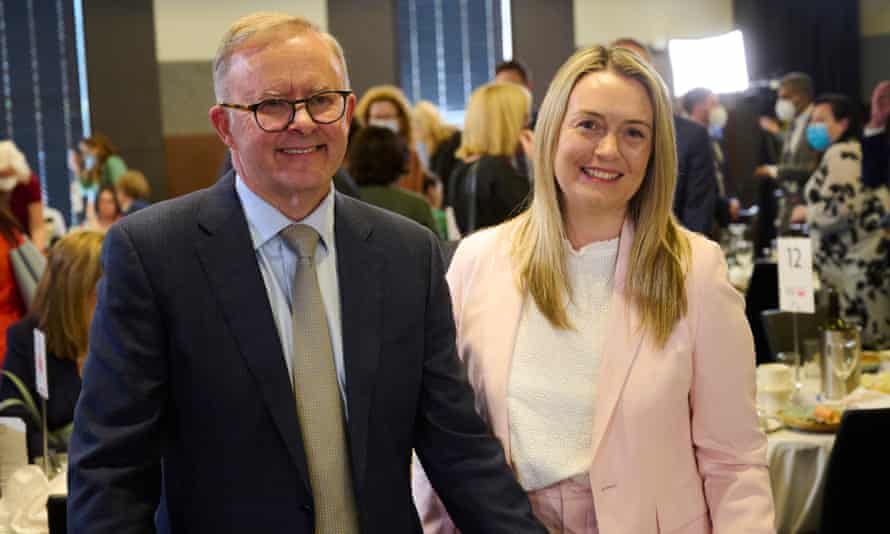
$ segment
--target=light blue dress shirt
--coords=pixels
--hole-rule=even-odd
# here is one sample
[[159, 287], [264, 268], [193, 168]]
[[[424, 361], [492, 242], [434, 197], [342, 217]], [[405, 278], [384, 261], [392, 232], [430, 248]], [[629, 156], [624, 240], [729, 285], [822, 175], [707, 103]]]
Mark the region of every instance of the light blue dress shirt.
[[314, 257], [317, 276], [325, 308], [341, 396], [346, 413], [345, 375], [339, 291], [334, 233], [334, 187], [313, 212], [300, 221], [293, 221], [249, 189], [240, 177], [236, 176], [235, 187], [245, 215], [270, 305], [279, 335], [292, 387], [294, 366], [293, 329], [291, 315], [292, 286], [298, 264], [296, 255], [286, 244], [280, 233], [286, 227], [297, 222], [311, 226], [320, 234], [320, 242]]

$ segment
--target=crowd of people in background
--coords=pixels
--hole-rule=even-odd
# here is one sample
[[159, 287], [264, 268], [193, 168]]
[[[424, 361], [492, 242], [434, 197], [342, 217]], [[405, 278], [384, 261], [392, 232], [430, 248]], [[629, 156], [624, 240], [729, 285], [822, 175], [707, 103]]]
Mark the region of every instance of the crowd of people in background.
[[[467, 476], [498, 478], [512, 499], [524, 492], [536, 519], [551, 528], [573, 528], [580, 532], [645, 530], [657, 515], [659, 525], [769, 532], [773, 521], [767, 473], [760, 454], [765, 442], [753, 409], [753, 350], [741, 299], [728, 282], [724, 257], [713, 241], [742, 217], [741, 180], [756, 181], [755, 254], [767, 256], [777, 236], [802, 233], [812, 238], [816, 271], [822, 282], [838, 291], [843, 318], [862, 326], [862, 343], [867, 348], [890, 349], [890, 80], [875, 86], [868, 116], [852, 96], [817, 92], [806, 73], [788, 72], [778, 83], [774, 113], [760, 118], [759, 126], [775, 151], [748, 176], [734, 176], [725, 140], [734, 113], [708, 88], [695, 88], [673, 102], [643, 43], [627, 38], [579, 50], [562, 65], [536, 108], [529, 70], [517, 59], [498, 64], [491, 80], [471, 92], [461, 126], [448, 123], [432, 101], [410, 102], [398, 87], [379, 84], [356, 96], [340, 85], [346, 71], [320, 85], [340, 96], [296, 95], [305, 100], [261, 119], [256, 106], [220, 103], [213, 123], [229, 148], [218, 185], [201, 193], [217, 204], [200, 223], [210, 234], [226, 225], [215, 209], [243, 205], [256, 213], [239, 235], [261, 259], [265, 247], [277, 246], [276, 262], [290, 246], [265, 227], [284, 222], [271, 213], [261, 190], [277, 169], [250, 167], [256, 139], [293, 128], [324, 129], [327, 173], [337, 191], [370, 204], [335, 204], [355, 219], [336, 223], [350, 229], [365, 217], [414, 247], [426, 247], [422, 232], [402, 218], [426, 227], [455, 256], [429, 266], [423, 276], [447, 275], [456, 326], [456, 352], [467, 368], [472, 391], [460, 389], [482, 418], [459, 422], [497, 436], [512, 470], [495, 454], [484, 477], [470, 468]], [[103, 268], [99, 256], [106, 233], [121, 229], [120, 220], [148, 206], [152, 194], [145, 174], [130, 167], [108, 137], [96, 132], [68, 153], [77, 223], [64, 235], [47, 227], [40, 181], [12, 141], [0, 141], [0, 364], [22, 382], [0, 381], [0, 400], [36, 398], [32, 329], [46, 333], [49, 372], [55, 391], [46, 412], [53, 448], [67, 450]], [[449, 511], [431, 484], [448, 480], [434, 446], [425, 442], [413, 471], [413, 490], [425, 532], [454, 532], [454, 526], [492, 503], [454, 506], [455, 490], [444, 485]], [[159, 265], [157, 277], [171, 287], [155, 289], [131, 266], [116, 265], [117, 275], [130, 281], [144, 303], [104, 302], [104, 358], [121, 364], [93, 371], [110, 380], [127, 373], [114, 332], [116, 321], [135, 321], [139, 305], [164, 307], [179, 279]], [[9, 252], [30, 242], [47, 257], [34, 300], [29, 303], [18, 286]], [[351, 234], [333, 233], [333, 195], [318, 197], [324, 219], [313, 238], [323, 259], [347, 257]], [[616, 499], [595, 512], [593, 480], [628, 497], [641, 492], [615, 482], [616, 472], [655, 493], [651, 500]], [[41, 454], [42, 429], [24, 404], [9, 411], [26, 420], [29, 457]], [[319, 33], [309, 25], [290, 19], [274, 22], [304, 40]], [[118, 249], [159, 247], [142, 227], [140, 243], [114, 237]], [[95, 383], [90, 415], [111, 426], [116, 416], [102, 411]], [[290, 286], [268, 282], [281, 274], [262, 263], [265, 288]], [[81, 453], [81, 485], [89, 478], [92, 459]], [[224, 113], [252, 113], [234, 130]], [[593, 415], [600, 409], [617, 414], [608, 427]], [[81, 428], [81, 446], [86, 448], [96, 427]], [[297, 263], [317, 261], [297, 248]], [[271, 47], [294, 47], [297, 41], [272, 41]], [[238, 194], [222, 201], [221, 184]], [[420, 307], [415, 315], [430, 321], [430, 309]], [[158, 355], [173, 341], [156, 339]], [[558, 352], [561, 366], [540, 356]], [[324, 58], [340, 49], [325, 41]], [[163, 213], [184, 218], [173, 203]], [[402, 250], [400, 259], [414, 258], [418, 250]], [[398, 446], [422, 436], [412, 430]], [[634, 415], [656, 414], [641, 425]], [[227, 53], [241, 54], [238, 40]], [[295, 306], [283, 296], [279, 308]], [[633, 369], [626, 355], [638, 354]], [[183, 452], [194, 444], [176, 443]]]

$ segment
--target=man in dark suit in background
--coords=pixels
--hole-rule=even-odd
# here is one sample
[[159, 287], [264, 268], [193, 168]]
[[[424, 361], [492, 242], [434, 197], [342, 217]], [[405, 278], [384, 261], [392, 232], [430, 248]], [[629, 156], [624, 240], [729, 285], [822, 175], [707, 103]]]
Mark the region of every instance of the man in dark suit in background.
[[[678, 174], [674, 200], [674, 213], [678, 220], [688, 229], [709, 236], [715, 219], [715, 206], [718, 188], [708, 132], [705, 128], [678, 115], [674, 115], [678, 162]], [[631, 50], [647, 62], [652, 63], [648, 48], [634, 38], [619, 38], [612, 42], [611, 46]]]
[[410, 461], [413, 448], [462, 532], [544, 534], [533, 517], [528, 500], [507, 467], [502, 450], [475, 411], [473, 396], [455, 352], [453, 319], [438, 246], [432, 233], [416, 224], [334, 192], [330, 180], [345, 156], [348, 125], [355, 105], [342, 52], [335, 39], [300, 18], [262, 12], [239, 19], [225, 35], [214, 63], [214, 85], [219, 104], [210, 109], [210, 119], [232, 154], [234, 169], [213, 187], [139, 211], [110, 229], [103, 253], [104, 265], [70, 451], [69, 531], [88, 533], [226, 533], [381, 534], [421, 532], [410, 489]]

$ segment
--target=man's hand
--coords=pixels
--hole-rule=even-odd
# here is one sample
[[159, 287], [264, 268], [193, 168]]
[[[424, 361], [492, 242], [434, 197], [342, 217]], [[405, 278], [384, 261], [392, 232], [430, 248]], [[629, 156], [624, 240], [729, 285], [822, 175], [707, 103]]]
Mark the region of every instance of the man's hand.
[[730, 220], [736, 222], [734, 221], [738, 221], [740, 212], [740, 201], [736, 198], [730, 198], [728, 204]]
[[806, 222], [807, 218], [807, 207], [804, 205], [798, 205], [793, 208], [790, 219], [790, 223], [802, 223]]
[[759, 165], [754, 171], [754, 177], [771, 178], [775, 178], [776, 176], [774, 166], [768, 165]]
[[759, 124], [762, 129], [774, 135], [777, 135], [781, 129], [780, 125], [777, 120], [771, 117], [767, 116], [761, 116], [759, 119]]
[[890, 117], [890, 80], [884, 80], [877, 85], [872, 93], [871, 102], [871, 117], [868, 126], [871, 128], [878, 128], [885, 127]]

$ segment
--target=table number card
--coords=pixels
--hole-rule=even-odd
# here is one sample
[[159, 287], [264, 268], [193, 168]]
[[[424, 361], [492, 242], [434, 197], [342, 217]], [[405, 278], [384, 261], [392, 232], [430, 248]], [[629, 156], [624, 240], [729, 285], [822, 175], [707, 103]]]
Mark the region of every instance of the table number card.
[[779, 306], [781, 310], [799, 313], [815, 313], [812, 249], [811, 240], [807, 238], [780, 238], [777, 240], [779, 291]]
[[35, 328], [33, 331], [34, 337], [35, 376], [36, 380], [36, 388], [39, 394], [45, 399], [49, 399], [49, 395], [46, 365], [46, 345], [45, 336], [40, 330]]

